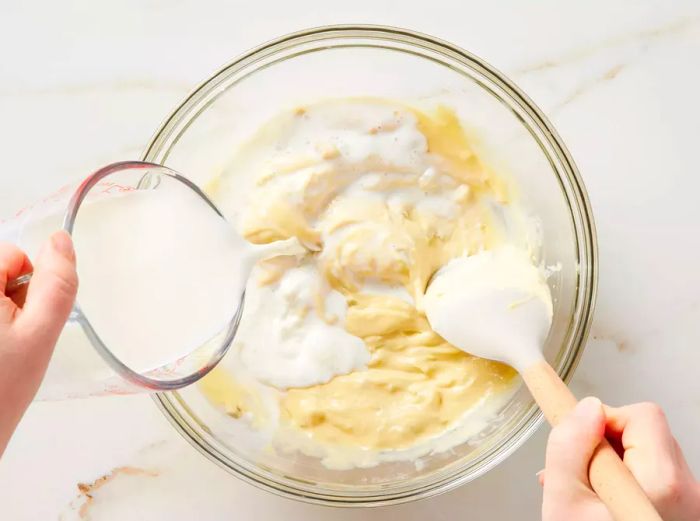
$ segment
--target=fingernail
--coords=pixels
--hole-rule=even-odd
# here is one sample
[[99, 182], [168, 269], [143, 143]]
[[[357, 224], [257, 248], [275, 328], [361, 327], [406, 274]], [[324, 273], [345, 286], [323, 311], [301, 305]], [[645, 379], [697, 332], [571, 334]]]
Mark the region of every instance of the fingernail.
[[603, 413], [602, 412], [602, 403], [598, 398], [594, 397], [586, 397], [579, 402], [575, 409], [575, 415], [582, 417], [589, 417]]
[[53, 250], [69, 260], [74, 260], [75, 254], [72, 240], [69, 234], [62, 230], [53, 234], [50, 240]]
[[542, 469], [535, 474], [535, 476], [538, 482], [541, 486], [544, 486], [545, 476], [545, 469]]

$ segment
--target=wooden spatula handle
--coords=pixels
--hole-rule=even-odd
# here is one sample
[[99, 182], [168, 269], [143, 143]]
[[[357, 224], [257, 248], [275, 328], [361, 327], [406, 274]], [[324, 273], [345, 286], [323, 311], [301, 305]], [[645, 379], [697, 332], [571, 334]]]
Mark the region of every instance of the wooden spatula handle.
[[[607, 441], [603, 440], [592, 457], [589, 469], [589, 479], [592, 487], [600, 498], [605, 503], [614, 519], [618, 521], [663, 521], [646, 495], [628, 469]], [[555, 427], [566, 414], [575, 407], [577, 400], [552, 367], [543, 360], [532, 365], [522, 372], [523, 379], [550, 424]]]

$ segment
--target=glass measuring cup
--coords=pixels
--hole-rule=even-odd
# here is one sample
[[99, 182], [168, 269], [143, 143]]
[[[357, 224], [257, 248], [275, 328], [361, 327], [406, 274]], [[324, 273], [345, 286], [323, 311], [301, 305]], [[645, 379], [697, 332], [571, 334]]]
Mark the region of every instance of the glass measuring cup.
[[[146, 367], [134, 367], [125, 361], [114, 345], [108, 345], [92, 317], [81, 306], [81, 291], [56, 347], [44, 380], [37, 395], [37, 399], [56, 399], [98, 395], [173, 390], [189, 385], [204, 376], [219, 362], [230, 346], [236, 331], [242, 308], [243, 290], [237, 295], [234, 287], [226, 288], [207, 287], [207, 276], [196, 280], [200, 297], [210, 291], [232, 289], [232, 295], [224, 301], [226, 317], [213, 335], [207, 334], [204, 340], [186, 350], [160, 346], [160, 351], [166, 354], [166, 362]], [[12, 218], [0, 223], [0, 240], [14, 242], [32, 258], [48, 235], [61, 227], [74, 236], [80, 274], [81, 253], [79, 232], [94, 216], [89, 210], [91, 203], [108, 202], [134, 191], [160, 190], [159, 194], [177, 194], [176, 202], [186, 202], [183, 208], [172, 209], [180, 214], [188, 209], [209, 213], [217, 219], [223, 219], [222, 214], [198, 187], [176, 172], [157, 164], [135, 161], [113, 163], [102, 168], [76, 185], [68, 185], [40, 201], [21, 210]], [[16, 289], [30, 282], [31, 273], [9, 282]], [[178, 327], [178, 321], [164, 320], [162, 324], [150, 324], [153, 329]], [[145, 322], [154, 319], [149, 312], [142, 317]], [[119, 309], [115, 309], [112, 320], [119, 320]], [[123, 327], [127, 329], [139, 326], [128, 322]], [[181, 274], [173, 271], [178, 278], [171, 281], [177, 285]], [[162, 259], [166, 263], [173, 259]]]

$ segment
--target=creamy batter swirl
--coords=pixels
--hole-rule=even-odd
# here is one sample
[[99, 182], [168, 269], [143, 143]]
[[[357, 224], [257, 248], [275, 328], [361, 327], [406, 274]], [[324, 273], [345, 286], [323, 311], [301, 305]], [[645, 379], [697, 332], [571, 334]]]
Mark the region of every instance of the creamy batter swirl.
[[505, 365], [470, 356], [450, 345], [430, 329], [421, 304], [430, 276], [455, 257], [499, 246], [506, 238], [494, 212], [512, 212], [504, 185], [473, 151], [455, 113], [442, 106], [428, 113], [395, 102], [364, 99], [345, 99], [318, 103], [279, 115], [238, 151], [230, 167], [209, 186], [210, 194], [250, 243], [264, 243], [295, 237], [310, 250], [300, 261], [289, 258], [260, 262], [248, 287], [246, 307], [234, 348], [221, 367], [200, 384], [205, 394], [235, 417], [247, 416], [258, 422], [264, 417], [281, 430], [296, 432], [328, 452], [349, 448], [375, 452], [409, 449], [437, 438], [453, 429], [486, 400], [512, 392], [514, 371]]

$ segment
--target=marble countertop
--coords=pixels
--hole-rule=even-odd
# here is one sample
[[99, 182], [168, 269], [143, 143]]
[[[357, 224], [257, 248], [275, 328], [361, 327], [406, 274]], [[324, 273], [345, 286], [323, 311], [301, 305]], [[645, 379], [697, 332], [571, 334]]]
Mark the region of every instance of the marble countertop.
[[[242, 51], [275, 36], [309, 26], [347, 22], [381, 23], [408, 27], [452, 41], [491, 62], [523, 88], [553, 121], [577, 162], [589, 192], [598, 226], [601, 266], [598, 305], [591, 337], [572, 385], [578, 395], [594, 394], [613, 404], [654, 399], [662, 405], [694, 471], [700, 473], [700, 238], [700, 177], [695, 156], [700, 145], [700, 4], [694, 1], [593, 1], [584, 3], [439, 1], [430, 2], [359, 0], [332, 5], [316, 0], [281, 2], [273, 8], [263, 2], [130, 0], [121, 2], [16, 2], [4, 5], [0, 26], [0, 147], [3, 165], [0, 171], [0, 215], [7, 214], [68, 180], [115, 159], [136, 158], [162, 119], [193, 86]], [[443, 496], [409, 505], [365, 511], [329, 509], [281, 499], [240, 482], [199, 455], [170, 426], [148, 396], [133, 396], [32, 404], [0, 464], [0, 503], [4, 519], [14, 521], [48, 519], [101, 521], [129, 519], [208, 520], [237, 519], [335, 520], [434, 519], [538, 519], [541, 491], [534, 474], [542, 467], [547, 430], [545, 426], [501, 466], [478, 480]]]

